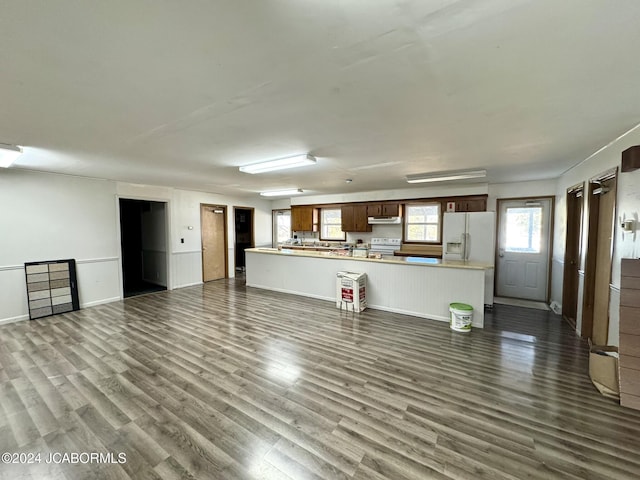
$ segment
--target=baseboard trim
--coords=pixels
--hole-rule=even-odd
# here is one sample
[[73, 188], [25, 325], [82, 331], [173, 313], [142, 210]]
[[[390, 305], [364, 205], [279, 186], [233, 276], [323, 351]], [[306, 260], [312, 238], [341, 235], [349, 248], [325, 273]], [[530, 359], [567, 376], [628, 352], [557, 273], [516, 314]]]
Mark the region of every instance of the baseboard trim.
[[89, 308], [91, 307], [100, 305], [114, 302], [122, 300], [123, 299], [119, 296], [117, 297], [113, 297], [85, 303], [81, 304], [81, 308]]
[[198, 282], [190, 283], [188, 284], [176, 285], [171, 288], [171, 290], [183, 288], [200, 285], [203, 285], [204, 282], [200, 281]]
[[29, 315], [20, 315], [20, 316], [5, 318], [7, 319], [1, 319], [0, 321], [0, 325], [8, 324], [17, 322], [25, 320], [29, 320]]
[[[373, 310], [377, 310], [406, 315], [415, 317], [444, 322], [449, 322], [451, 318], [437, 315], [428, 316], [419, 314], [416, 312], [399, 309], [390, 308], [385, 306], [381, 306], [370, 304], [366, 307]], [[246, 287], [251, 287], [260, 289], [273, 291], [307, 297], [321, 300], [330, 301], [334, 303], [336, 302], [336, 298], [304, 293], [283, 289], [269, 287], [253, 284], [247, 284]], [[473, 327], [478, 328], [484, 328], [480, 325], [472, 324]]]

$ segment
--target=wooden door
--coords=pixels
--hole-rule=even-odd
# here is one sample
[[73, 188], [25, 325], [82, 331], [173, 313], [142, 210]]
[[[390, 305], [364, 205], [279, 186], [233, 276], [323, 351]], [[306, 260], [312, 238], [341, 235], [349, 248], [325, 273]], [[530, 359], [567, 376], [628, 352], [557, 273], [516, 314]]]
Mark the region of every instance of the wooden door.
[[207, 205], [201, 204], [201, 211], [202, 253], [203, 275], [203, 281], [206, 282], [228, 277], [227, 258], [226, 206]]
[[582, 184], [568, 189], [566, 199], [567, 206], [566, 215], [567, 219], [566, 224], [566, 239], [564, 265], [562, 311], [563, 316], [568, 323], [575, 329], [577, 320], [578, 296], [580, 268], [583, 206], [584, 200], [584, 189]]
[[609, 313], [610, 288], [613, 241], [613, 222], [616, 196], [615, 179], [601, 183], [606, 192], [599, 194], [598, 223], [598, 231], [596, 249], [596, 265], [593, 308], [593, 322], [592, 341], [598, 345], [606, 345], [608, 341]]
[[581, 334], [583, 338], [591, 338], [594, 344], [606, 345], [608, 341], [610, 286], [613, 249], [613, 239], [616, 197], [616, 182], [617, 170], [613, 169], [590, 181], [587, 193], [588, 219], [588, 232], [583, 306]]

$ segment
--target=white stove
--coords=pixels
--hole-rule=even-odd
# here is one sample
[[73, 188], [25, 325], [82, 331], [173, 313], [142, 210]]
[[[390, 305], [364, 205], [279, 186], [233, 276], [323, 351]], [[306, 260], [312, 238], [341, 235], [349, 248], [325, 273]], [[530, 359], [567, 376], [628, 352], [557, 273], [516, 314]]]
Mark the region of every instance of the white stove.
[[370, 247], [369, 252], [374, 254], [378, 253], [382, 255], [394, 255], [394, 252], [401, 248], [401, 238], [372, 238], [370, 242]]

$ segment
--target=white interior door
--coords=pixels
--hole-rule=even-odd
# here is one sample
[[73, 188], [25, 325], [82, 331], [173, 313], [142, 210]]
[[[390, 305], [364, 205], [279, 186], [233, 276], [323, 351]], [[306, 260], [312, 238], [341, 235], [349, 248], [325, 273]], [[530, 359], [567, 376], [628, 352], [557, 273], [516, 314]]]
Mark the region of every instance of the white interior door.
[[548, 284], [550, 232], [551, 200], [547, 199], [529, 200], [506, 200], [500, 202], [496, 294], [500, 296], [541, 301], [546, 301]]

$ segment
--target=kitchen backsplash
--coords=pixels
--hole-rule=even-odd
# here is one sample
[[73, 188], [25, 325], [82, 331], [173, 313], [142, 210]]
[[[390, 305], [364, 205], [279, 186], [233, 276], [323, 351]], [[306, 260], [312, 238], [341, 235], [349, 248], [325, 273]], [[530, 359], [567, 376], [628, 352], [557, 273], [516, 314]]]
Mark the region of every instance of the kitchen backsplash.
[[347, 242], [354, 243], [360, 238], [365, 243], [370, 243], [371, 238], [402, 238], [402, 225], [372, 225], [372, 232], [360, 233], [356, 232], [354, 233], [347, 233]]
[[319, 233], [315, 232], [293, 232], [294, 235], [297, 235], [298, 240], [302, 242], [308, 242], [319, 241]]
[[[359, 238], [365, 243], [370, 243], [371, 239], [375, 237], [388, 238], [402, 238], [402, 225], [372, 225], [372, 232], [359, 232], [351, 233], [347, 232], [346, 238], [348, 243], [355, 243]], [[315, 232], [294, 232], [298, 237], [301, 242], [308, 242], [319, 241], [319, 233]]]

